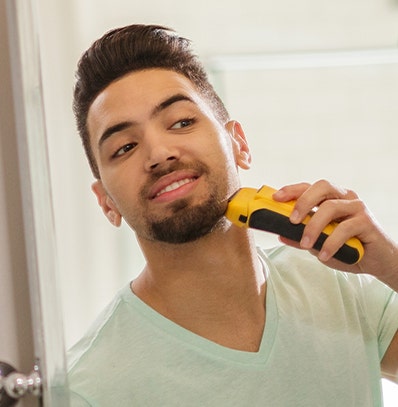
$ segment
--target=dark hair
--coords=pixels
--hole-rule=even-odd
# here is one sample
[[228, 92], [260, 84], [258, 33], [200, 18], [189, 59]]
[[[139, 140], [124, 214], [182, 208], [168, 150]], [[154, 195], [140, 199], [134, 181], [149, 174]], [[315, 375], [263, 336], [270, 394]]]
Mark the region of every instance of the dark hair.
[[96, 179], [100, 178], [99, 170], [92, 151], [87, 126], [87, 117], [90, 106], [99, 93], [115, 80], [133, 71], [155, 68], [161, 68], [175, 71], [190, 79], [214, 110], [216, 118], [223, 124], [228, 121], [229, 117], [224, 105], [209, 82], [207, 75], [202, 64], [190, 48], [190, 41], [177, 35], [174, 31], [168, 28], [156, 25], [146, 25], [136, 24], [112, 30], [96, 41], [92, 45], [82, 56], [78, 64], [74, 94], [73, 107], [78, 129], [92, 171]]

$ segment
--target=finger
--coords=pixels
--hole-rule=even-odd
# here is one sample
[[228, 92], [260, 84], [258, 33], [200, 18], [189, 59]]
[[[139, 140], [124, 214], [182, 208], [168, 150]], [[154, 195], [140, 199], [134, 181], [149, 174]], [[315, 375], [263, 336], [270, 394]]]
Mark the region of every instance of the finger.
[[[330, 267], [335, 268], [342, 270], [349, 271], [353, 271], [352, 265], [344, 263], [334, 258], [339, 249], [346, 243], [351, 236], [352, 232], [347, 234], [344, 230], [339, 230], [334, 234], [327, 238], [319, 251], [314, 248], [305, 249], [298, 242], [279, 236], [279, 241], [284, 244], [291, 246], [297, 249], [306, 250], [322, 262]], [[346, 226], [349, 231], [357, 230], [357, 227], [350, 222]]]
[[273, 198], [277, 201], [284, 202], [295, 200], [299, 197], [310, 187], [310, 183], [299, 183], [297, 184], [293, 184], [285, 186], [281, 188], [273, 194]]
[[351, 200], [359, 198], [354, 192], [334, 185], [329, 182], [324, 180], [320, 180], [304, 191], [302, 195], [297, 200], [290, 218], [292, 223], [301, 223], [310, 211], [319, 206], [324, 202], [333, 199], [340, 199]]
[[[320, 252], [315, 249], [304, 249], [304, 248], [300, 246], [300, 243], [290, 239], [285, 238], [281, 236], [278, 237], [278, 238], [280, 242], [286, 245], [296, 248], [296, 249], [305, 250], [312, 254], [314, 256], [318, 258], [319, 258], [320, 254]], [[325, 254], [327, 259], [323, 262], [330, 262], [331, 256], [330, 258], [327, 252]], [[337, 260], [335, 260], [335, 264], [341, 264], [341, 262]]]
[[338, 251], [350, 238], [355, 237], [360, 235], [363, 229], [363, 222], [362, 218], [351, 218], [339, 224], [338, 225], [333, 232], [325, 241], [320, 251], [318, 256], [319, 260], [325, 263], [329, 262], [336, 254]]
[[278, 240], [282, 243], [293, 247], [298, 249], [302, 249], [301, 245], [300, 247], [300, 242], [295, 241], [284, 237], [282, 236], [278, 236]]
[[[307, 249], [312, 248], [322, 232], [326, 227], [329, 224], [333, 222], [341, 222], [351, 217], [360, 216], [364, 210], [364, 206], [362, 202], [358, 200], [340, 200], [334, 199], [332, 200], [328, 200], [322, 203], [314, 213], [306, 226], [300, 243], [303, 248]], [[348, 231], [350, 235], [347, 239], [353, 236], [352, 231]]]

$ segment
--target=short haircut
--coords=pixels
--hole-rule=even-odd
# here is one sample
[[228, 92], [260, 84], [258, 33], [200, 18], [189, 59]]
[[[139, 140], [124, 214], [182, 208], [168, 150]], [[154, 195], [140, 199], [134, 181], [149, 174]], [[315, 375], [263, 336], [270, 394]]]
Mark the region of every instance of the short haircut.
[[172, 29], [157, 25], [149, 25], [136, 24], [114, 29], [108, 32], [92, 44], [90, 48], [82, 55], [77, 68], [73, 107], [79, 133], [93, 174], [96, 178], [100, 179], [99, 169], [92, 151], [87, 125], [87, 119], [89, 108], [99, 93], [115, 80], [135, 71], [156, 68], [171, 70], [184, 75], [192, 82], [214, 111], [215, 117], [224, 125], [229, 119], [229, 115], [223, 103], [210, 83], [203, 65], [192, 51], [190, 41], [177, 35]]

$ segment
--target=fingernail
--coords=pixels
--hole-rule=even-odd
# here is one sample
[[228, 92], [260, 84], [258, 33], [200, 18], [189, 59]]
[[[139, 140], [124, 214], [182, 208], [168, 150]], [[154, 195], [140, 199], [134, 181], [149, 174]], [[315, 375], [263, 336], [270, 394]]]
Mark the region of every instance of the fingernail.
[[294, 210], [290, 216], [290, 221], [293, 223], [299, 223], [300, 221], [299, 216], [299, 212], [296, 210]]
[[328, 260], [329, 259], [329, 255], [326, 251], [322, 250], [319, 254], [318, 259], [319, 257], [319, 260], [324, 262]]
[[304, 236], [301, 240], [300, 242], [300, 246], [303, 248], [308, 249], [310, 249], [312, 246], [310, 242], [310, 239], [308, 237]]
[[273, 195], [273, 198], [279, 199], [283, 198], [286, 194], [285, 191], [281, 190], [276, 191]]

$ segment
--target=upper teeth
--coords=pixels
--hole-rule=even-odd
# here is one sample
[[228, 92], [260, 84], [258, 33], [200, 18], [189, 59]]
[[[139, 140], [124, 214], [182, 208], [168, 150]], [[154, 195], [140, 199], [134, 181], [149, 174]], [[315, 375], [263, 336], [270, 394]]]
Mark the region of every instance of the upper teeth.
[[156, 196], [158, 196], [166, 192], [169, 192], [174, 190], [188, 183], [193, 181], [193, 178], [187, 178], [179, 181], [174, 182], [171, 184], [167, 186], [157, 193]]

